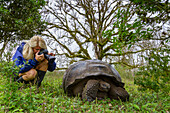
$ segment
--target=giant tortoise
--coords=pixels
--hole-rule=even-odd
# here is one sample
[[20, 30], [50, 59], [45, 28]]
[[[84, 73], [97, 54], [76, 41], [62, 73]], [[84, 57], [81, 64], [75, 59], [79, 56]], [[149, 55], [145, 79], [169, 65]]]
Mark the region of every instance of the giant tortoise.
[[129, 100], [129, 95], [127, 91], [126, 91], [124, 87], [124, 83], [121, 80], [121, 78], [118, 72], [109, 64], [100, 60], [86, 60], [84, 61], [80, 61], [73, 64], [69, 66], [65, 73], [63, 77], [63, 81], [62, 86], [64, 90], [65, 93], [69, 96], [80, 96], [83, 100], [88, 101], [92, 101], [96, 99], [103, 99], [107, 98], [120, 100], [125, 101]]

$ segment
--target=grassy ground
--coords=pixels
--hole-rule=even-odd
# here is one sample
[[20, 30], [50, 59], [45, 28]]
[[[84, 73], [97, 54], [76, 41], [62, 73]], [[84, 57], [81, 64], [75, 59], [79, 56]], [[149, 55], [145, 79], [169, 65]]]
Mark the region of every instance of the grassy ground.
[[78, 97], [67, 97], [64, 93], [61, 87], [62, 82], [63, 72], [49, 72], [45, 77], [42, 83], [42, 87], [38, 89], [34, 86], [19, 84], [15, 83], [8, 79], [4, 76], [0, 75], [1, 79], [0, 80], [0, 112], [4, 113], [7, 112], [24, 112], [31, 113], [29, 112], [36, 113], [38, 112], [43, 113], [52, 113], [52, 112], [56, 113], [61, 112], [61, 113], [65, 112], [74, 113], [93, 113], [91, 112], [100, 113], [139, 113], [137, 112], [146, 113], [155, 113], [159, 112], [165, 113], [169, 113], [170, 109], [170, 98], [168, 95], [164, 95], [163, 92], [159, 92], [158, 94], [150, 91], [140, 92], [137, 90], [137, 86], [133, 84], [133, 77], [123, 76], [122, 77], [126, 85], [125, 86], [126, 90], [129, 92], [130, 96], [130, 100], [127, 102], [123, 102], [116, 100], [111, 100], [109, 99], [97, 101], [97, 100], [90, 103], [88, 102], [84, 102]]

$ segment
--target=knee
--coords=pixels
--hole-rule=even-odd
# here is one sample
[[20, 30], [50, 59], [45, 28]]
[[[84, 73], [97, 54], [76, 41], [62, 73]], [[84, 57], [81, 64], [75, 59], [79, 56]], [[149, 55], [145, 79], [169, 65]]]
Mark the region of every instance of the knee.
[[37, 71], [34, 69], [33, 69], [29, 70], [29, 71], [22, 74], [23, 79], [27, 81], [32, 80], [36, 77]]
[[33, 69], [29, 70], [30, 71], [26, 74], [25, 78], [29, 80], [31, 80], [35, 78], [37, 73], [38, 72], [34, 69]]
[[30, 76], [33, 78], [35, 78], [37, 74], [37, 71], [35, 69], [31, 69], [30, 72]]

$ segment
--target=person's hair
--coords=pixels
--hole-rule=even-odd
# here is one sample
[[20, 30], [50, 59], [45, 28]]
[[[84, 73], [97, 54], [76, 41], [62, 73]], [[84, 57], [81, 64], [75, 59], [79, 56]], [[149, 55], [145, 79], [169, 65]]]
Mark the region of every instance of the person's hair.
[[23, 57], [27, 60], [35, 58], [34, 57], [33, 51], [33, 47], [39, 46], [44, 49], [48, 49], [47, 48], [45, 41], [40, 37], [38, 36], [34, 36], [28, 41], [27, 41], [23, 48], [23, 53], [22, 51]]

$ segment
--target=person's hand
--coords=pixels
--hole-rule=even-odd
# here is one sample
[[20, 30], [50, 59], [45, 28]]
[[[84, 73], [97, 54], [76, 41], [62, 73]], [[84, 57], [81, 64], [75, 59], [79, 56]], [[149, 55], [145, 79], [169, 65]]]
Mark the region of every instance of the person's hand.
[[21, 77], [23, 74], [24, 73], [19, 73], [19, 77]]
[[48, 55], [54, 56], [56, 55], [52, 53], [48, 53]]
[[39, 62], [43, 61], [45, 58], [44, 59], [44, 54], [38, 55], [39, 52], [38, 51], [35, 55], [35, 59]]

